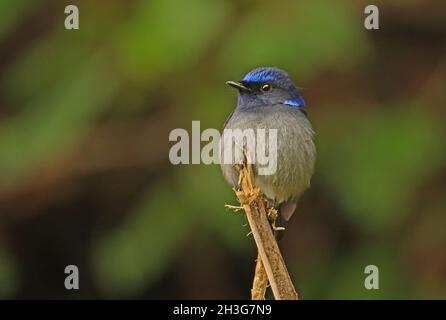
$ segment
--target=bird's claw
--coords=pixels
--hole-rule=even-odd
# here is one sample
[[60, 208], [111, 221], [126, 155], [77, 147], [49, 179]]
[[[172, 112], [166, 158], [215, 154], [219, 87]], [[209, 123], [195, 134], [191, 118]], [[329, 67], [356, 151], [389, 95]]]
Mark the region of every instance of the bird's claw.
[[255, 201], [260, 198], [261, 194], [261, 193], [260, 189], [256, 188], [250, 192], [249, 193], [242, 190], [237, 190], [235, 191], [238, 198], [242, 205], [246, 204], [249, 205], [250, 205]]
[[229, 209], [234, 210], [236, 212], [237, 212], [243, 209], [243, 207], [241, 206], [232, 205], [226, 204], [225, 207]]
[[285, 227], [280, 227], [276, 226], [276, 222], [278, 217], [278, 212], [276, 208], [272, 207], [268, 209], [268, 218], [271, 224], [273, 231], [284, 231], [285, 229]]

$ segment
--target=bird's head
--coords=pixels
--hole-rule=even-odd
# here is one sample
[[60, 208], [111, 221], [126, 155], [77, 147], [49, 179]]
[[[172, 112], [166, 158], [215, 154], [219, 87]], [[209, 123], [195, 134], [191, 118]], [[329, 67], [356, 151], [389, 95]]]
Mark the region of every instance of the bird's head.
[[239, 91], [238, 106], [243, 107], [260, 107], [270, 105], [283, 104], [295, 107], [302, 107], [306, 104], [298, 89], [291, 80], [286, 72], [274, 67], [263, 67], [255, 69], [250, 72], [240, 81], [227, 81], [226, 83]]

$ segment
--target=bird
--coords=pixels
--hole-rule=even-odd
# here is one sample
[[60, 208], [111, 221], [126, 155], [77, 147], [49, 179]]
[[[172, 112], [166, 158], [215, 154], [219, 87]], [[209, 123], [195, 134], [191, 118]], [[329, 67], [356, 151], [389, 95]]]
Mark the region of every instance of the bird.
[[[226, 84], [238, 90], [238, 97], [236, 106], [224, 123], [224, 129], [254, 129], [277, 129], [277, 166], [274, 174], [266, 175], [259, 175], [259, 164], [253, 163], [254, 183], [263, 193], [271, 206], [277, 209], [280, 221], [288, 221], [295, 211], [300, 197], [310, 185], [310, 181], [313, 174], [316, 158], [316, 149], [314, 141], [314, 132], [307, 113], [304, 109], [305, 102], [299, 88], [295, 85], [286, 72], [276, 67], [260, 67], [251, 71], [240, 81], [227, 81]], [[233, 164], [220, 162], [222, 173], [227, 182], [234, 187], [238, 187], [239, 179], [239, 171]], [[232, 143], [229, 145], [222, 142], [222, 148], [234, 147]]]

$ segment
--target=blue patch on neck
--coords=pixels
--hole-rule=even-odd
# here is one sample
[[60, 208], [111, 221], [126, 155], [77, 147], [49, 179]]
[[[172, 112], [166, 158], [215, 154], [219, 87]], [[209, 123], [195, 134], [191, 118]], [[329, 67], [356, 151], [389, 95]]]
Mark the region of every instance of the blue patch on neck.
[[299, 107], [304, 106], [304, 104], [303, 100], [299, 100], [301, 99], [297, 100], [285, 100], [283, 103], [283, 104], [295, 107]]
[[286, 105], [298, 107], [301, 106], [300, 102], [295, 100], [286, 100], [282, 103]]
[[261, 71], [256, 71], [248, 73], [244, 78], [243, 81], [254, 83], [261, 83], [269, 81], [273, 81], [276, 80], [276, 76], [275, 78], [268, 70], [259, 70]]

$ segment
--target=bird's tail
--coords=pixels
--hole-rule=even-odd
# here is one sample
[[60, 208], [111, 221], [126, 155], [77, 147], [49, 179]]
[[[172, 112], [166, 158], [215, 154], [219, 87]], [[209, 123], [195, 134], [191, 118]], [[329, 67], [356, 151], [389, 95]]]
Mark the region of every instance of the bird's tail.
[[295, 199], [290, 199], [285, 202], [280, 204], [279, 209], [279, 216], [283, 218], [283, 220], [288, 221], [290, 221], [289, 220], [295, 211], [297, 207], [297, 200]]

